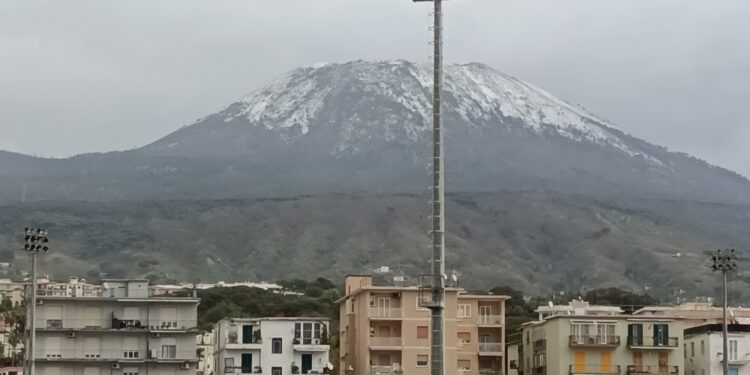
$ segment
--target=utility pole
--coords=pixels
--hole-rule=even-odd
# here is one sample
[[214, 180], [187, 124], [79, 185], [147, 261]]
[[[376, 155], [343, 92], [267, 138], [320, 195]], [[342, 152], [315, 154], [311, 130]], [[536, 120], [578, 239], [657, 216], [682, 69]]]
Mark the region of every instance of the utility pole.
[[727, 303], [728, 305], [727, 290], [727, 272], [737, 270], [737, 259], [735, 249], [723, 250], [723, 252], [720, 248], [712, 258], [713, 263], [712, 268], [714, 272], [719, 271], [722, 273], [723, 285], [723, 356], [722, 360], [723, 372], [724, 375], [729, 375], [728, 358], [729, 358], [728, 343]]
[[432, 1], [434, 3], [433, 20], [434, 73], [433, 92], [433, 144], [432, 167], [432, 241], [431, 302], [428, 306], [431, 311], [431, 375], [444, 375], [444, 302], [446, 277], [444, 260], [445, 254], [445, 221], [444, 198], [444, 172], [442, 126], [443, 46], [443, 0], [412, 0], [416, 2]]
[[29, 329], [26, 346], [26, 367], [28, 375], [35, 375], [35, 360], [36, 338], [36, 298], [37, 280], [36, 273], [37, 255], [42, 252], [46, 253], [50, 248], [46, 245], [49, 241], [47, 235], [47, 231], [42, 229], [26, 227], [24, 239], [25, 243], [23, 250], [31, 255], [31, 283], [30, 298], [26, 301], [30, 301], [28, 310], [30, 314], [27, 318], [27, 325]]

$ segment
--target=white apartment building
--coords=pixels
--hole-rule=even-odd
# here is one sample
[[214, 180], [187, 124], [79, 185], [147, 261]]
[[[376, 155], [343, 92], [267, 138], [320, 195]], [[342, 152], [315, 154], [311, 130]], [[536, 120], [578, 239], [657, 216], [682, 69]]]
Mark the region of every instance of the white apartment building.
[[97, 296], [69, 296], [43, 295], [37, 297], [36, 328], [36, 348], [32, 349], [38, 375], [184, 375], [195, 374], [198, 360], [196, 352], [197, 316], [198, 298], [159, 298], [149, 296], [147, 280], [105, 280]]
[[[721, 324], [708, 324], [686, 329], [684, 333], [685, 337], [684, 353], [685, 357], [685, 375], [723, 375], [722, 361], [723, 357], [723, 330]], [[750, 325], [742, 324], [730, 324], [728, 327], [729, 375], [750, 375]]]
[[214, 347], [214, 336], [213, 332], [204, 332], [196, 336], [196, 341], [198, 357], [197, 375], [214, 375], [214, 357], [213, 353]]
[[333, 367], [329, 360], [329, 320], [324, 318], [306, 318], [279, 317], [275, 318], [226, 318], [218, 322], [214, 328], [215, 340], [214, 355], [215, 361], [214, 366], [216, 374], [258, 374], [277, 375], [300, 374], [320, 374]]

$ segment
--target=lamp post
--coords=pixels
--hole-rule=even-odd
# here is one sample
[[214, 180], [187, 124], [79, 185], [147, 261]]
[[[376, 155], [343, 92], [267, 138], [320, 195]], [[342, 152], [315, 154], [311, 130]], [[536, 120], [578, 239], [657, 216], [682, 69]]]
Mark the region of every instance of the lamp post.
[[737, 270], [737, 257], [734, 249], [724, 250], [719, 249], [712, 258], [713, 263], [712, 268], [714, 272], [719, 271], [722, 273], [723, 285], [723, 354], [722, 363], [724, 375], [729, 375], [728, 359], [729, 355], [728, 348], [728, 336], [727, 313], [727, 272]]
[[431, 375], [444, 375], [444, 302], [446, 278], [444, 258], [445, 258], [445, 222], [444, 199], [444, 171], [442, 125], [443, 45], [443, 0], [412, 0], [416, 2], [433, 2], [434, 6], [433, 17], [433, 45], [434, 49], [433, 84], [433, 115], [432, 192], [432, 226], [431, 235], [432, 239], [431, 276], [431, 301], [427, 307], [431, 309]]
[[49, 249], [48, 245], [49, 240], [47, 236], [47, 231], [43, 229], [25, 227], [24, 243], [25, 242], [23, 250], [31, 255], [31, 286], [29, 308], [29, 316], [27, 320], [29, 330], [29, 334], [27, 338], [26, 352], [28, 375], [35, 375], [35, 361], [36, 327], [35, 315], [36, 317], [36, 289], [37, 285], [36, 270], [36, 258], [39, 253], [46, 253]]

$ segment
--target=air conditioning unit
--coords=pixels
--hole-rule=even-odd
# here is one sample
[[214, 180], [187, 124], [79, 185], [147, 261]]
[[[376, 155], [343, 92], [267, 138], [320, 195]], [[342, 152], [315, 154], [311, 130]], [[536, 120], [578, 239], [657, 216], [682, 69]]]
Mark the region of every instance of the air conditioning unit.
[[186, 362], [181, 364], [181, 369], [184, 370], [189, 370], [191, 367], [190, 363], [189, 363]]
[[73, 339], [76, 337], [76, 332], [69, 332], [68, 334], [68, 338]]
[[116, 362], [114, 363], [112, 363], [111, 368], [114, 369], [120, 369], [120, 364]]
[[320, 345], [320, 339], [315, 338], [315, 339], [312, 340], [312, 344], [315, 345]]
[[36, 301], [36, 305], [42, 305], [44, 304], [44, 300], [40, 299], [37, 299]]
[[153, 334], [152, 332], [152, 337], [156, 337], [156, 338], [160, 337], [160, 333], [156, 332], [154, 332]]

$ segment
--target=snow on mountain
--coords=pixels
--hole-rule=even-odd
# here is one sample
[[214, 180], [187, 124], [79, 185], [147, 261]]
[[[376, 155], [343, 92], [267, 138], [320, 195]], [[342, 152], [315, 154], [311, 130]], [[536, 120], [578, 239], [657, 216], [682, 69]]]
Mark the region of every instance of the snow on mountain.
[[[357, 146], [352, 144], [377, 137], [388, 140], [403, 137], [416, 142], [420, 134], [431, 130], [431, 107], [432, 67], [401, 60], [372, 62], [358, 61], [340, 64], [319, 64], [294, 70], [261, 89], [243, 98], [223, 114], [225, 123], [243, 118], [251, 125], [291, 131], [290, 139], [307, 134], [314, 127], [336, 122], [342, 127], [337, 151], [341, 152]], [[552, 133], [572, 140], [613, 147], [632, 156], [638, 155], [661, 165], [657, 159], [628, 144], [618, 136], [621, 132], [612, 125], [576, 106], [572, 105], [533, 85], [482, 64], [480, 63], [447, 65], [445, 77], [445, 110], [447, 115], [457, 116], [466, 126], [476, 127], [520, 125], [539, 135]], [[338, 114], [346, 114], [345, 118], [331, 118], [332, 114], [322, 112], [326, 105], [353, 91], [359, 87], [370, 97], [379, 98], [378, 108], [369, 108], [375, 111], [382, 110], [376, 121], [362, 121], [362, 114], [338, 110]], [[406, 115], [396, 114], [388, 109], [394, 106], [406, 111]]]

